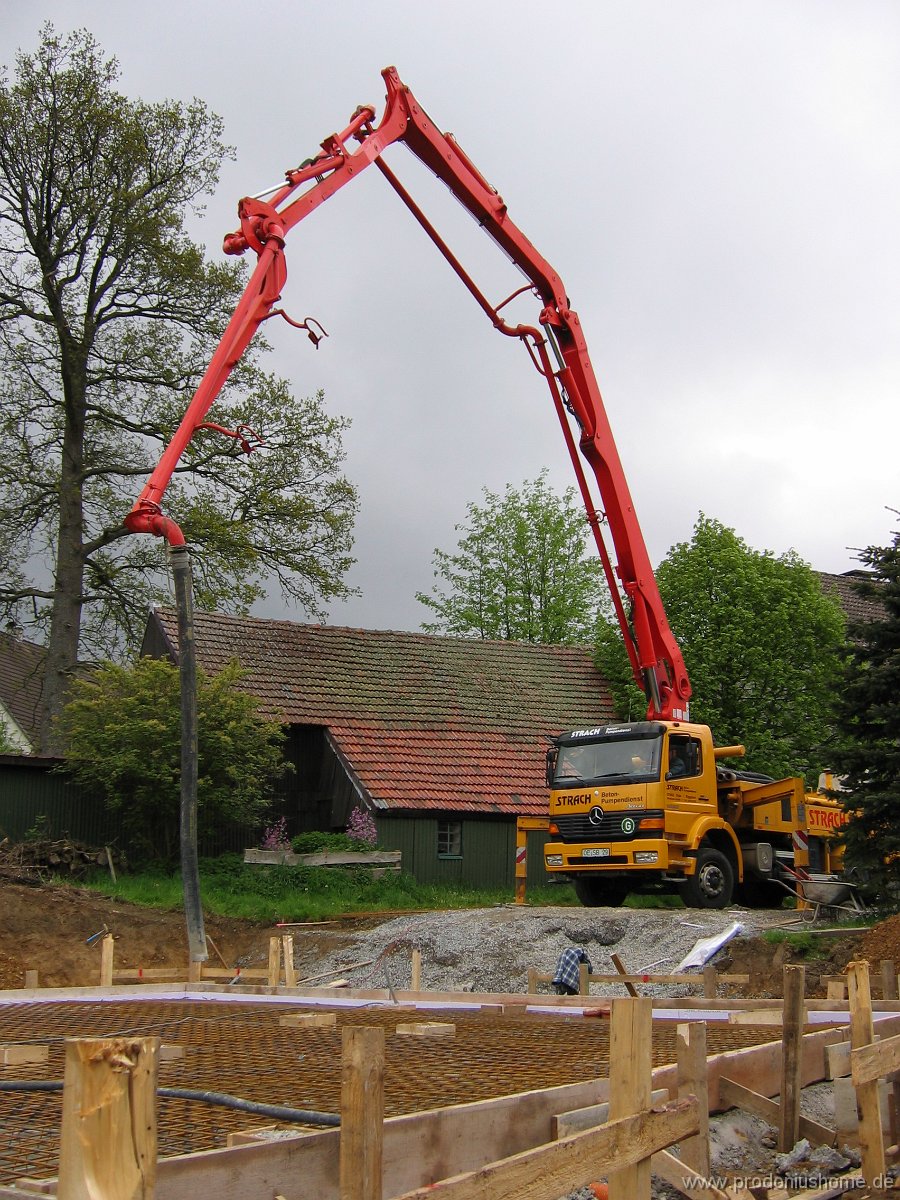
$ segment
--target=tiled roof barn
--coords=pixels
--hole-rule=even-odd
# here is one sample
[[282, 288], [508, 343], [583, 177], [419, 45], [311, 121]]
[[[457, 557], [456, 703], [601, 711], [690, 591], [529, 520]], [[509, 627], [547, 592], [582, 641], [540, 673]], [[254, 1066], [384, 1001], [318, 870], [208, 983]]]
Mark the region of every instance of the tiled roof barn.
[[[266, 711], [289, 725], [325, 727], [343, 764], [375, 808], [538, 815], [547, 811], [543, 760], [549, 737], [564, 730], [613, 719], [610, 691], [594, 667], [590, 649], [344, 628], [200, 613], [194, 618], [198, 664], [210, 674], [236, 660], [247, 674], [243, 686], [262, 701]], [[176, 659], [178, 640], [175, 610], [156, 609], [149, 620], [143, 652]]]

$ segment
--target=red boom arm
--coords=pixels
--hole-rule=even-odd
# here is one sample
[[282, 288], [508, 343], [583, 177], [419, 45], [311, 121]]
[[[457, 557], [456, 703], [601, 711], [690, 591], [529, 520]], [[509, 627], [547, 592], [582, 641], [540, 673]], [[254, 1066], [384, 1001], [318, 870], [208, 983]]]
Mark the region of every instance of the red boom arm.
[[[259, 256], [256, 268], [179, 428], [125, 522], [130, 530], [164, 536], [171, 544], [184, 544], [180, 529], [161, 513], [160, 503], [178, 460], [259, 326], [274, 310], [287, 276], [284, 248], [286, 233], [373, 162], [425, 230], [499, 332], [522, 340], [550, 389], [615, 606], [635, 677], [649, 698], [648, 718], [685, 719], [691, 690], [681, 653], [669, 626], [588, 353], [579, 318], [571, 308], [559, 276], [509, 218], [505, 204], [449, 134], [440, 133], [392, 67], [382, 72], [387, 88], [385, 112], [377, 127], [372, 107], [359, 108], [346, 129], [325, 139], [318, 155], [285, 174], [285, 183], [269, 194], [269, 201], [247, 197], [239, 204], [240, 230], [224, 238], [225, 253], [240, 254], [250, 248]], [[380, 156], [394, 142], [402, 142], [429, 167], [525, 274], [542, 305], [537, 326], [509, 325], [499, 312], [513, 297], [492, 306]], [[578, 450], [593, 469], [618, 562], [612, 566]], [[568, 413], [578, 425], [577, 448]], [[631, 609], [626, 613], [616, 576]]]

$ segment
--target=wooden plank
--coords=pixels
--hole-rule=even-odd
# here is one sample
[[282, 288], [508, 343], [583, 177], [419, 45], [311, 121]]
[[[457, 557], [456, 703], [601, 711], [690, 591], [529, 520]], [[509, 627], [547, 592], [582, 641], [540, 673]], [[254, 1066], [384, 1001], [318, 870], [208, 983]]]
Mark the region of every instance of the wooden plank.
[[336, 1026], [336, 1012], [319, 1012], [287, 1013], [279, 1017], [279, 1025], [284, 1027], [305, 1028], [323, 1028]]
[[413, 948], [411, 955], [411, 979], [410, 990], [418, 993], [421, 989], [422, 955], [419, 949]]
[[704, 1022], [678, 1023], [676, 1030], [676, 1056], [679, 1099], [691, 1095], [697, 1096], [699, 1108], [699, 1127], [697, 1135], [681, 1143], [680, 1158], [696, 1174], [706, 1176], [710, 1175], [709, 1146], [709, 1099], [708, 1090], [706, 1026]]
[[[559, 1140], [609, 1122], [609, 1101], [555, 1115], [552, 1119], [551, 1126], [553, 1140]], [[656, 1107], [666, 1104], [671, 1096], [667, 1087], [651, 1091], [651, 1106]]]
[[[649, 1185], [650, 1155], [696, 1131], [698, 1106], [695, 1098], [670, 1103], [660, 1110], [643, 1112], [622, 1118], [583, 1133], [521, 1153], [471, 1172], [405, 1193], [396, 1200], [511, 1200], [556, 1200], [561, 1194], [582, 1186], [601, 1175], [619, 1176], [641, 1164], [645, 1164]], [[632, 1193], [632, 1200], [640, 1200], [640, 1193]], [[621, 1169], [612, 1172], [612, 1164]]]
[[728, 1023], [732, 1025], [782, 1025], [784, 1018], [783, 1008], [774, 1009], [768, 1008], [763, 1009], [737, 1010], [729, 1012]]
[[[877, 1081], [870, 1081], [856, 1087], [860, 1116], [859, 1137], [863, 1176], [874, 1195], [885, 1195], [884, 1187], [877, 1188], [875, 1181], [885, 1179], [886, 1163]], [[874, 1029], [869, 982], [868, 963], [863, 961], [850, 963], [847, 970], [850, 1011], [850, 1036], [852, 1051], [870, 1045], [874, 1040]]]
[[[760, 1117], [776, 1128], [779, 1124], [780, 1103], [762, 1095], [734, 1081], [726, 1076], [722, 1076], [719, 1081], [719, 1099], [722, 1106], [739, 1108]], [[835, 1146], [837, 1139], [836, 1131], [800, 1114], [799, 1135], [808, 1138], [813, 1145]]]
[[734, 1200], [734, 1193], [723, 1191], [710, 1182], [708, 1170], [705, 1174], [698, 1174], [673, 1154], [666, 1150], [655, 1152], [651, 1159], [651, 1172], [672, 1185], [686, 1196], [697, 1197], [701, 1200]]
[[849, 1041], [832, 1044], [825, 1048], [826, 1064], [826, 1078], [832, 1080], [849, 1076], [851, 1068], [851, 1049]]
[[398, 1024], [395, 1029], [396, 1036], [408, 1036], [424, 1038], [438, 1038], [455, 1037], [456, 1024], [447, 1022], [410, 1022]]
[[66, 1044], [58, 1194], [59, 1200], [152, 1200], [155, 1187], [157, 1153], [156, 1108], [159, 1038], [116, 1037], [108, 1038], [67, 1039]]
[[342, 1056], [339, 1191], [340, 1200], [382, 1200], [384, 1095], [385, 1039], [383, 1027], [345, 1026], [342, 1031]]
[[[592, 972], [588, 977], [589, 983], [610, 984], [620, 983], [691, 986], [701, 988], [705, 986], [703, 974], [671, 973], [667, 974], [645, 973], [630, 973], [600, 974]], [[720, 975], [716, 973], [716, 983], [746, 984], [750, 982], [749, 974]]]
[[850, 1051], [850, 1071], [855, 1087], [887, 1076], [900, 1069], [900, 1035], [885, 1039], [876, 1039], [873, 1043]]
[[6, 1066], [47, 1063], [49, 1055], [49, 1046], [45, 1044], [26, 1044], [21, 1043], [0, 1045], [0, 1066]]
[[[614, 1121], [642, 1112], [650, 1107], [652, 1064], [652, 1002], [649, 998], [613, 1000], [611, 1011], [609, 1051], [610, 1073], [610, 1119]], [[622, 1169], [608, 1172], [608, 1200], [650, 1200], [650, 1165], [649, 1158]]]
[[805, 968], [801, 965], [787, 965], [783, 968], [784, 1010], [784, 1021], [782, 1037], [783, 1048], [779, 1116], [779, 1149], [783, 1152], [790, 1151], [799, 1139], [800, 1097], [802, 1088], [801, 1071], [801, 1053], [804, 1018]]

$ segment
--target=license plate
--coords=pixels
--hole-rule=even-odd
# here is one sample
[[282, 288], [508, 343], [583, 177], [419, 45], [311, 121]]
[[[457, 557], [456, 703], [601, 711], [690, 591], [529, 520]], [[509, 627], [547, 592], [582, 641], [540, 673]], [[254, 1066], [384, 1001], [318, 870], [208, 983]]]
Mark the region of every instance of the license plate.
[[602, 847], [583, 849], [582, 858], [605, 858], [610, 856], [610, 849]]

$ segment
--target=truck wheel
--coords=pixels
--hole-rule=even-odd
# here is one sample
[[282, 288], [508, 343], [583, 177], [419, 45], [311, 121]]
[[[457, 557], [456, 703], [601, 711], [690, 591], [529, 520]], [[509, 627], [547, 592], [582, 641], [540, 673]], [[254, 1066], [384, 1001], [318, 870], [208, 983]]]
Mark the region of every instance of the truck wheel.
[[697, 852], [695, 872], [680, 886], [679, 891], [685, 906], [691, 908], [722, 909], [731, 903], [734, 890], [734, 871], [728, 859], [722, 852], [710, 847], [704, 847]]
[[576, 894], [582, 905], [589, 907], [620, 907], [629, 893], [629, 887], [625, 882], [599, 879], [588, 876], [577, 876], [573, 881]]

